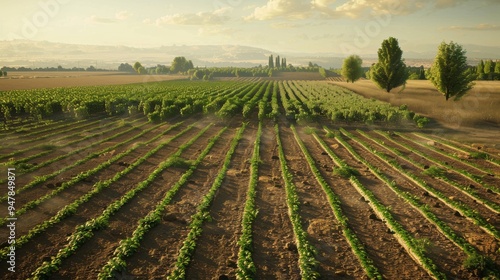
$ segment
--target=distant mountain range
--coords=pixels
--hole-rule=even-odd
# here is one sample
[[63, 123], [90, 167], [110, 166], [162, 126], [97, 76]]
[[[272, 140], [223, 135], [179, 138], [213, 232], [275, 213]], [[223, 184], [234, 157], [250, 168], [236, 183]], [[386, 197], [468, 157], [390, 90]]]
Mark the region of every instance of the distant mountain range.
[[[66, 68], [95, 66], [99, 68], [110, 69], [117, 69], [118, 65], [126, 62], [132, 64], [136, 61], [140, 61], [144, 66], [152, 66], [158, 64], [169, 65], [175, 56], [184, 56], [188, 59], [192, 60], [195, 66], [203, 67], [222, 66], [249, 67], [261, 65], [266, 65], [270, 54], [286, 57], [288, 63], [297, 66], [301, 65], [305, 66], [310, 61], [326, 68], [340, 68], [345, 55], [338, 53], [317, 54], [307, 53], [281, 53], [254, 47], [234, 45], [214, 45], [164, 46], [153, 48], [141, 48], [122, 46], [105, 46], [74, 44], [57, 43], [45, 41], [14, 40], [10, 41], [0, 41], [0, 66], [21, 67], [56, 67], [60, 65]], [[436, 53], [436, 46], [419, 46], [419, 52], [411, 51], [405, 51], [406, 63], [412, 66], [430, 65]], [[493, 59], [500, 58], [499, 48], [475, 45], [465, 45], [470, 64], [477, 64], [478, 59]], [[369, 65], [376, 61], [376, 54], [369, 56], [362, 56], [365, 65]]]

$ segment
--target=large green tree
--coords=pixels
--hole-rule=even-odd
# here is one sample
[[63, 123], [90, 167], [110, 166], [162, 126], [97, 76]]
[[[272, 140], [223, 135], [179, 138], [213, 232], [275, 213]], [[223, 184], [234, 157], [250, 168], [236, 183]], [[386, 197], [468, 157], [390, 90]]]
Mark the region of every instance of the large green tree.
[[195, 67], [194, 66], [191, 60], [188, 60], [184, 57], [175, 57], [172, 63], [170, 68], [170, 72], [175, 73], [182, 72], [186, 72], [190, 69], [192, 69]]
[[461, 45], [453, 42], [447, 43], [444, 42], [439, 45], [437, 54], [432, 65], [430, 79], [437, 89], [444, 95], [447, 101], [450, 97], [454, 97], [454, 100], [458, 100], [472, 88], [474, 84], [473, 81], [475, 76], [469, 69], [465, 56], [466, 52]]
[[389, 92], [394, 88], [405, 85], [409, 75], [409, 72], [402, 58], [403, 53], [396, 38], [390, 37], [382, 42], [381, 48], [378, 51], [378, 61], [370, 70], [371, 80], [375, 82], [379, 87]]
[[341, 72], [342, 76], [344, 76], [347, 82], [351, 82], [353, 83], [360, 78], [363, 74], [362, 64], [362, 60], [359, 56], [355, 55], [351, 55], [344, 60]]
[[142, 65], [140, 62], [135, 62], [133, 66], [133, 68], [136, 72], [140, 71], [138, 69], [143, 66]]

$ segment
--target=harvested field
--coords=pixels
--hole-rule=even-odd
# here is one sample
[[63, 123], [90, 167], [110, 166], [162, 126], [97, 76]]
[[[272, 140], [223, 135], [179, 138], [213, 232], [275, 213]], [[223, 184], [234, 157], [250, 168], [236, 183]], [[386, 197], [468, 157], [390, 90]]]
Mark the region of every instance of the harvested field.
[[4, 77], [0, 78], [0, 91], [17, 90], [27, 89], [48, 88], [64, 87], [85, 86], [114, 85], [127, 84], [142, 83], [158, 81], [185, 79], [185, 76], [177, 75], [139, 75], [127, 73], [111, 71], [107, 72], [47, 72], [36, 72], [10, 72], [8, 77]]

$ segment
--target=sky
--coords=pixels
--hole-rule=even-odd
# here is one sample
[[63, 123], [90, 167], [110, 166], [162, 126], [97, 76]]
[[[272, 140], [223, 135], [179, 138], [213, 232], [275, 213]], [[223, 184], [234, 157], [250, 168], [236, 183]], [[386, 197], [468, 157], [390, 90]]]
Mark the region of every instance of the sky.
[[120, 45], [136, 47], [154, 47], [176, 45], [240, 45], [257, 47], [275, 51], [291, 53], [311, 53], [326, 54], [331, 53], [358, 54], [375, 53], [383, 40], [391, 36], [397, 38], [402, 47], [414, 51], [431, 46], [436, 48], [442, 42], [454, 41], [458, 43], [500, 47], [500, 0], [262, 0], [251, 1], [245, 0], [184, 0], [180, 1], [160, 0], [131, 1], [127, 0], [25, 0], [3, 2], [0, 11], [0, 40], [22, 39], [92, 45]]

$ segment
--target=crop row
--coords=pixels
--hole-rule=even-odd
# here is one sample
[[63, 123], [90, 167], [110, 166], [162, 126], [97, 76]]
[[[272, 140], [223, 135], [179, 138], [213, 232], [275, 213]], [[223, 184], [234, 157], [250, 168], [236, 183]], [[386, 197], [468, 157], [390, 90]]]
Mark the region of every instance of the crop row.
[[202, 202], [198, 205], [196, 213], [191, 217], [191, 221], [189, 225], [190, 230], [179, 251], [175, 265], [167, 279], [185, 279], [186, 269], [190, 262], [191, 258], [196, 246], [196, 242], [199, 236], [201, 235], [203, 222], [210, 218], [209, 208], [219, 188], [222, 184], [230, 165], [231, 159], [242, 136], [247, 124], [245, 122], [241, 127], [232, 141], [221, 168], [218, 173], [212, 185], [207, 194], [203, 197]]
[[315, 249], [308, 240], [307, 236], [307, 232], [303, 229], [299, 212], [300, 203], [295, 184], [293, 182], [293, 175], [288, 168], [282, 143], [280, 136], [278, 124], [275, 125], [275, 130], [278, 148], [278, 152], [282, 176], [285, 183], [286, 199], [288, 209], [288, 213], [291, 221], [299, 256], [299, 267], [301, 271], [302, 279], [318, 279], [320, 275], [316, 270], [318, 265], [318, 262], [315, 257], [316, 253]]
[[[145, 189], [150, 186], [153, 181], [167, 168], [173, 165], [182, 152], [192, 145], [195, 141], [203, 135], [210, 126], [207, 126], [190, 140], [179, 147], [175, 153], [161, 162], [155, 170], [151, 172], [147, 178], [139, 183], [120, 198], [112, 203], [104, 210], [100, 216], [90, 219], [84, 224], [77, 226], [76, 230], [67, 238], [68, 242], [50, 261], [46, 261], [32, 273], [33, 279], [44, 279], [59, 269], [63, 261], [71, 255], [84, 243], [93, 236], [95, 231], [108, 227], [110, 218], [135, 196]], [[171, 141], [166, 141], [158, 146], [154, 149], [148, 152], [149, 156], [155, 153]], [[115, 182], [114, 177], [110, 183]], [[117, 173], [118, 176], [124, 171]]]
[[[463, 203], [452, 200], [441, 192], [430, 186], [426, 182], [420, 178], [404, 170], [402, 167], [396, 168], [402, 175], [422, 188], [435, 196], [444, 203], [444, 204], [457, 211], [462, 215], [472, 220], [476, 224], [480, 226], [484, 231], [490, 234], [497, 239], [499, 239], [500, 235], [499, 231], [477, 212], [476, 210], [472, 209]], [[385, 162], [391, 166], [390, 160], [385, 159], [378, 153], [373, 152], [372, 154], [378, 157]], [[356, 141], [348, 132], [341, 128], [342, 133], [349, 136]], [[370, 148], [365, 145], [360, 141], [357, 142], [361, 145], [365, 147], [364, 148], [370, 151]]]
[[133, 232], [131, 237], [121, 240], [119, 245], [115, 250], [111, 258], [101, 270], [98, 276], [98, 279], [110, 279], [114, 277], [114, 273], [118, 272], [126, 268], [126, 258], [130, 256], [137, 251], [141, 241], [148, 231], [160, 222], [166, 208], [180, 188], [184, 185], [210, 151], [220, 137], [227, 129], [227, 126], [219, 131], [219, 133], [210, 139], [206, 148], [202, 151], [198, 157], [189, 167], [180, 178], [165, 195], [163, 199], [156, 205], [155, 209], [150, 212], [143, 218], [139, 220], [137, 228]]
[[[247, 117], [258, 104], [260, 118], [266, 117], [275, 118], [279, 115], [279, 100], [284, 109], [286, 117], [291, 120], [312, 120], [321, 115], [334, 121], [386, 122], [415, 121], [420, 126], [425, 125], [425, 120], [407, 109], [406, 106], [395, 107], [383, 102], [364, 98], [346, 89], [333, 85], [319, 82], [297, 81], [273, 81], [205, 82], [173, 81], [143, 85], [132, 85], [70, 88], [65, 90], [57, 89], [46, 89], [39, 92], [29, 91], [12, 91], [10, 100], [5, 98], [5, 93], [0, 93], [0, 115], [6, 121], [12, 120], [14, 116], [23, 117], [36, 115], [35, 120], [61, 113], [69, 114], [77, 118], [85, 118], [98, 113], [112, 115], [143, 113], [151, 122], [158, 122], [174, 116], [187, 116], [200, 113], [216, 115], [225, 118], [240, 114]], [[267, 104], [272, 91], [271, 112], [267, 113]]]
[[[479, 253], [474, 247], [461, 236], [452, 229], [443, 221], [438, 218], [430, 209], [427, 204], [421, 202], [418, 197], [408, 192], [402, 190], [395, 181], [389, 179], [368, 161], [353, 150], [348, 150], [351, 154], [369, 168], [370, 172], [383, 182], [387, 186], [397, 195], [402, 198], [438, 229], [446, 237], [465, 252], [470, 260], [473, 259], [486, 258]], [[343, 134], [360, 145], [365, 149], [396, 170], [410, 181], [420, 186], [424, 186], [425, 182], [419, 178], [409, 173], [396, 163], [381, 153], [376, 151], [360, 139], [349, 133], [345, 130], [341, 129], [342, 134]], [[414, 162], [408, 159], [408, 162], [413, 164]], [[428, 191], [428, 186], [423, 188]]]
[[[298, 135], [294, 126], [292, 124], [291, 128], [295, 138], [300, 147], [313, 174], [325, 193], [328, 201], [336, 218], [339, 222], [342, 228], [343, 233], [350, 245], [353, 251], [358, 258], [367, 275], [372, 279], [383, 279], [377, 268], [373, 264], [373, 262], [368, 255], [361, 242], [353, 231], [349, 226], [347, 217], [342, 210], [340, 198], [332, 191], [332, 189], [325, 180], [318, 169], [314, 160], [307, 149], [306, 145], [303, 142]], [[344, 162], [339, 159], [334, 159], [338, 167], [346, 167]], [[332, 153], [324, 142], [320, 141], [320, 145], [324, 148], [328, 148], [327, 152], [331, 156]], [[316, 134], [316, 139], [319, 139]]]
[[[20, 237], [16, 240], [16, 247], [20, 247], [37, 235], [67, 217], [75, 213], [80, 205], [88, 201], [94, 196], [133, 170], [156, 152], [160, 148], [164, 146], [180, 136], [192, 128], [192, 126], [190, 126], [162, 143], [157, 148], [152, 150], [142, 157], [136, 160], [125, 169], [118, 173], [111, 179], [101, 182], [96, 183], [91, 190], [73, 202], [67, 205], [59, 211], [50, 219], [39, 224], [30, 230], [27, 234]], [[30, 209], [73, 185], [78, 182], [83, 178], [109, 167], [114, 162], [137, 149], [140, 146], [135, 146], [115, 156], [111, 159], [86, 172], [82, 173], [77, 177], [64, 183], [59, 188], [48, 194], [35, 200], [29, 202], [22, 208], [17, 211], [16, 214], [20, 215]], [[0, 259], [7, 258], [8, 248], [3, 248], [0, 252]], [[164, 134], [160, 134], [156, 137], [147, 142], [154, 142]], [[2, 223], [5, 223], [6, 219], [2, 219]], [[180, 123], [176, 125], [177, 127]]]

